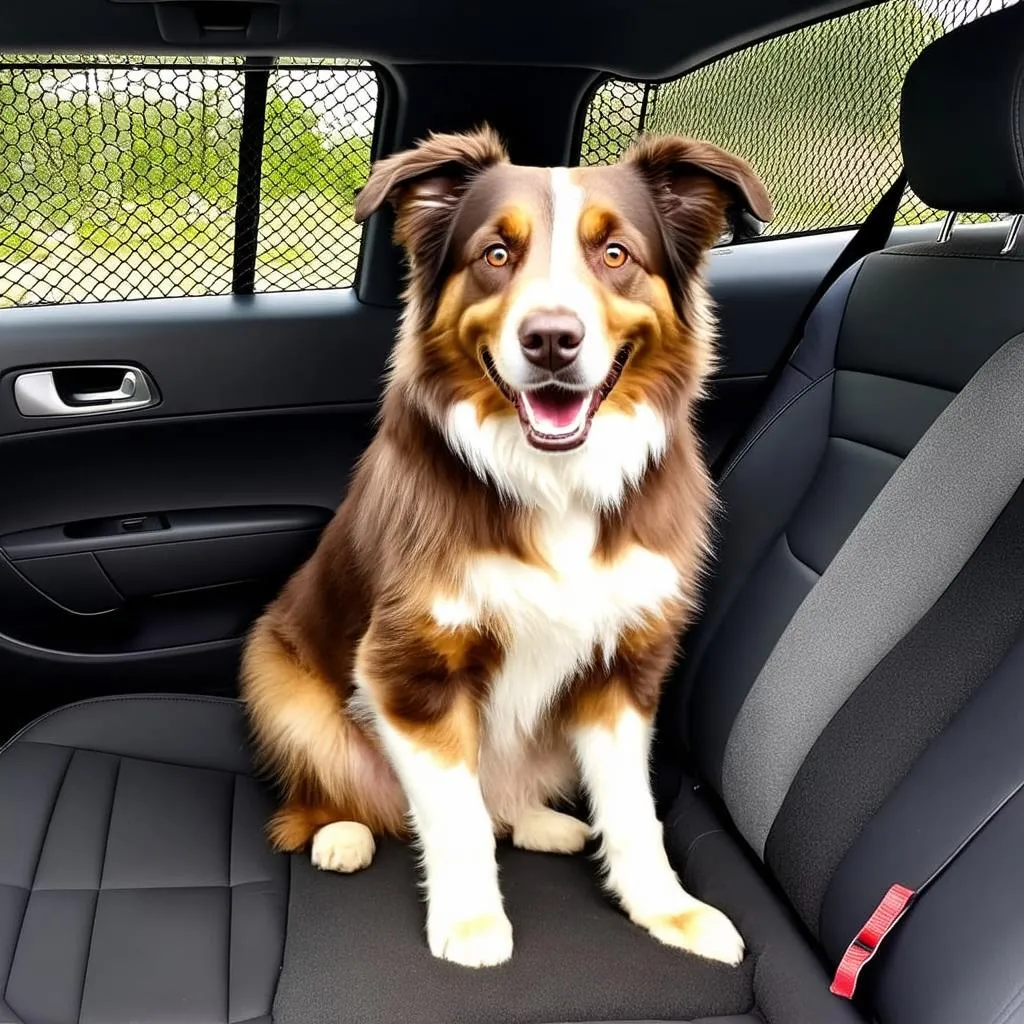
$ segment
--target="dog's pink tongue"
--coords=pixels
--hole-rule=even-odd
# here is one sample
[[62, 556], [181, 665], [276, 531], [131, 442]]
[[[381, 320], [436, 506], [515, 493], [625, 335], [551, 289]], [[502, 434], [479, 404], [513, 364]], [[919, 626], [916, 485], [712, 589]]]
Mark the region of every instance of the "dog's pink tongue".
[[546, 428], [556, 431], [563, 431], [569, 428], [577, 421], [583, 405], [587, 400], [587, 395], [558, 388], [543, 388], [529, 393], [524, 398], [528, 402], [535, 422], [538, 427]]

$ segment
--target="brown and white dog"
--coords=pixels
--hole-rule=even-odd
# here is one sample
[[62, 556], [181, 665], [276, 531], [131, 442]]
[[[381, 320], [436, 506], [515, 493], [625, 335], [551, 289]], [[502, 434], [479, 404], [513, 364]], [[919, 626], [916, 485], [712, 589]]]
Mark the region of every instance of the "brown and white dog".
[[679, 137], [643, 139], [616, 166], [575, 169], [514, 166], [490, 129], [468, 134], [438, 135], [376, 164], [356, 207], [359, 221], [390, 200], [397, 212], [396, 236], [407, 252], [412, 273], [378, 430], [320, 547], [254, 627], [244, 658], [243, 690], [259, 750], [283, 787], [284, 803], [269, 826], [274, 847], [291, 852], [310, 845], [315, 866], [350, 873], [371, 863], [375, 835], [410, 836], [421, 845], [427, 892], [427, 939], [433, 954], [471, 967], [501, 963], [512, 954], [512, 930], [503, 908], [495, 857], [496, 835], [527, 849], [568, 853], [582, 850], [591, 828], [549, 806], [582, 785], [589, 797], [609, 887], [630, 917], [664, 943], [734, 965], [743, 957], [743, 941], [724, 914], [685, 893], [666, 856], [647, 778], [652, 717], [681, 632], [692, 615], [706, 552], [712, 492], [693, 424], [694, 405], [713, 361], [713, 321], [699, 271], [734, 204], [770, 220], [769, 196], [745, 162], [710, 144]]

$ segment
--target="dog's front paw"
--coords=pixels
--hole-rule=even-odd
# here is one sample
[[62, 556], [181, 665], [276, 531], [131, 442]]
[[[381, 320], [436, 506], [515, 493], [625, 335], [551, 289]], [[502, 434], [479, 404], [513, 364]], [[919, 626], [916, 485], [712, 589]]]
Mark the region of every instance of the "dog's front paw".
[[734, 926], [722, 912], [706, 904], [695, 903], [693, 907], [685, 912], [651, 917], [637, 921], [662, 943], [690, 952], [702, 957], [734, 966], [741, 962], [745, 952], [744, 941]]
[[371, 863], [375, 850], [375, 844], [371, 830], [361, 823], [340, 821], [328, 824], [317, 831], [312, 842], [311, 859], [314, 866], [320, 869], [346, 873], [352, 873], [366, 867]]
[[508, 960], [512, 956], [513, 942], [511, 924], [503, 911], [451, 923], [444, 926], [428, 924], [428, 938], [430, 949], [434, 956], [468, 967], [481, 967], [498, 965]]
[[514, 825], [512, 837], [514, 845], [520, 848], [537, 852], [570, 854], [580, 852], [584, 847], [591, 834], [590, 825], [576, 818], [545, 807], [527, 809]]

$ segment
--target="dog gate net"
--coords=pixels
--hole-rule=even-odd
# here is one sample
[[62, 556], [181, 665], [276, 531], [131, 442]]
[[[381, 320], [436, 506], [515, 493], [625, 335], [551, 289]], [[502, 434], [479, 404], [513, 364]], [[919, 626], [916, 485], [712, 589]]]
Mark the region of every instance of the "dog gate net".
[[[892, 0], [790, 32], [751, 46], [661, 84], [610, 79], [599, 86], [584, 117], [580, 156], [581, 164], [612, 163], [638, 134], [679, 132], [707, 139], [747, 158], [765, 182], [776, 206], [776, 217], [765, 233], [786, 234], [860, 224], [897, 175], [901, 165], [899, 141], [899, 94], [908, 66], [927, 44], [953, 28], [1012, 4], [1017, 0]], [[897, 224], [922, 223], [942, 217], [907, 190]], [[963, 219], [990, 219], [991, 214]]]
[[334, 59], [0, 56], [0, 306], [342, 287], [354, 280], [360, 235], [352, 219], [354, 194], [368, 176], [377, 94], [376, 72], [363, 63]]

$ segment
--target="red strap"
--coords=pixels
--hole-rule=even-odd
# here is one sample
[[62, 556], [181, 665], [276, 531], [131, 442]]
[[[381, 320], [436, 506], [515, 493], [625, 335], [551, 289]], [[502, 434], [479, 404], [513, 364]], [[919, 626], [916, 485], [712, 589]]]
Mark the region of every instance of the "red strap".
[[902, 917], [915, 896], [915, 891], [898, 884], [893, 884], [845, 952], [837, 968], [830, 990], [834, 995], [848, 999], [853, 997], [861, 970], [872, 959], [881, 943]]

